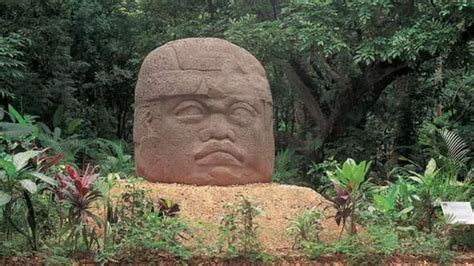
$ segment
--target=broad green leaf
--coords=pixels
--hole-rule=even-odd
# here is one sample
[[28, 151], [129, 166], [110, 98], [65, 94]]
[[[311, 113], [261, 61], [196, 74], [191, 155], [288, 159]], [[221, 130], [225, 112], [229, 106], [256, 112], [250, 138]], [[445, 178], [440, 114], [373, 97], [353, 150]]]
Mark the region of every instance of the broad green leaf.
[[415, 194], [410, 196], [412, 197], [412, 198], [418, 201], [420, 201], [421, 200], [419, 196]]
[[410, 207], [405, 208], [399, 212], [398, 211], [397, 217], [400, 217], [412, 211], [415, 208], [412, 206], [408, 206]]
[[120, 177], [119, 173], [109, 173], [106, 178], [106, 181], [109, 187], [113, 187], [112, 186], [115, 180], [119, 180], [120, 178]]
[[326, 171], [326, 174], [331, 181], [335, 183], [339, 186], [341, 187], [345, 187], [345, 184], [341, 183], [342, 182], [338, 179], [336, 174], [332, 172], [328, 171]]
[[392, 185], [387, 195], [387, 200], [390, 201], [390, 205], [391, 203], [394, 207], [397, 197], [397, 196], [399, 193], [399, 186], [397, 185]]
[[377, 194], [376, 193], [373, 197], [375, 205], [384, 212], [391, 210], [391, 207], [388, 201], [384, 196]]
[[11, 162], [4, 160], [0, 160], [0, 169], [4, 169], [8, 177], [12, 177], [14, 176], [16, 172], [16, 168], [15, 167]]
[[53, 128], [59, 127], [63, 119], [64, 107], [64, 105], [60, 105], [55, 112], [53, 116]]
[[17, 172], [21, 170], [27, 165], [29, 160], [37, 156], [43, 152], [44, 151], [30, 150], [29, 151], [23, 152], [13, 155], [13, 164], [15, 167]]
[[8, 203], [11, 199], [11, 195], [3, 191], [0, 191], [0, 207]]
[[70, 121], [69, 121], [67, 125], [66, 133], [69, 135], [74, 133], [78, 126], [82, 123], [82, 119], [74, 119]]
[[408, 232], [417, 231], [417, 228], [414, 226], [399, 226], [398, 225], [397, 230], [405, 232]]
[[59, 140], [61, 135], [61, 129], [57, 127], [55, 129], [54, 127], [53, 138], [55, 140]]
[[424, 183], [423, 182], [423, 180], [418, 176], [409, 176], [407, 177], [414, 181], [420, 184]]
[[437, 168], [436, 162], [432, 157], [428, 163], [425, 170], [424, 174], [425, 176], [427, 175], [431, 176], [434, 175]]
[[37, 190], [37, 186], [33, 181], [26, 179], [24, 179], [19, 181], [22, 187], [32, 194], [36, 192]]
[[[367, 175], [367, 174], [369, 171], [372, 164], [372, 161], [370, 161], [366, 164], [365, 165], [365, 169], [364, 176]], [[364, 162], [365, 164], [365, 161]]]
[[57, 181], [54, 179], [39, 172], [33, 172], [33, 171], [27, 174], [31, 176], [39, 179], [48, 184], [55, 186], [57, 185]]
[[49, 134], [53, 134], [52, 133], [51, 129], [44, 123], [42, 122], [37, 122], [36, 124], [38, 127], [39, 128], [45, 133], [49, 135]]
[[0, 135], [9, 138], [15, 139], [19, 138], [23, 136], [30, 135], [33, 131], [33, 127], [29, 125], [22, 125], [15, 123], [4, 122], [0, 122]]
[[23, 118], [13, 107], [14, 106], [8, 105], [8, 112], [13, 123], [14, 122], [18, 122], [20, 124], [25, 124], [25, 120]]
[[0, 121], [3, 120], [5, 112], [4, 111], [3, 107], [0, 107]]

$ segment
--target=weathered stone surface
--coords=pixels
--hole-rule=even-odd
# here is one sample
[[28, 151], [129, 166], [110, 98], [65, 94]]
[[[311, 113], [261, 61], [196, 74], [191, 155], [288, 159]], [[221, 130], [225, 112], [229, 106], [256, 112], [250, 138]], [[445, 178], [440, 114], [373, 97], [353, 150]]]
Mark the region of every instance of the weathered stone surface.
[[258, 61], [247, 51], [227, 41], [214, 38], [191, 38], [170, 42], [154, 50], [146, 57], [141, 67], [135, 93], [135, 111], [134, 132], [135, 154], [137, 174], [152, 182], [176, 183], [206, 185], [222, 185], [245, 184], [270, 181], [273, 169], [274, 157], [274, 142], [272, 130], [272, 102], [271, 93], [264, 69]]

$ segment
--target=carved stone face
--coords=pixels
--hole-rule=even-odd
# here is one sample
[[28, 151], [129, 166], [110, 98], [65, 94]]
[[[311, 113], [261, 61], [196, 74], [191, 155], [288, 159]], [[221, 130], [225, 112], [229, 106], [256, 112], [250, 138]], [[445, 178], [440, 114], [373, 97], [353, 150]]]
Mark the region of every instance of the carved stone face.
[[146, 57], [141, 69], [136, 91], [136, 102], [134, 136], [137, 173], [150, 181], [204, 185], [222, 185], [243, 184], [270, 181], [273, 168], [274, 154], [274, 146], [272, 130], [272, 104], [269, 86], [263, 69], [257, 60], [246, 51], [226, 41], [212, 38], [197, 38], [181, 40], [169, 43], [155, 50]]

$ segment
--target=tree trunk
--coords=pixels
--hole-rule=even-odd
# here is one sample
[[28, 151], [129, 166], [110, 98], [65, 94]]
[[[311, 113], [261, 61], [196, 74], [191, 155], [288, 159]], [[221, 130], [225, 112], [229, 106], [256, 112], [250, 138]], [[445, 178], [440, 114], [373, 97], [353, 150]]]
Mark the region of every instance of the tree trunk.
[[334, 82], [331, 88], [336, 94], [331, 106], [323, 111], [321, 106], [321, 102], [318, 98], [318, 83], [312, 79], [311, 73], [308, 73], [308, 69], [302, 66], [301, 60], [292, 60], [282, 68], [291, 88], [295, 90], [297, 95], [307, 108], [310, 115], [319, 129], [319, 138], [323, 144], [329, 141], [334, 141], [343, 135], [346, 131], [348, 127], [358, 125], [375, 103], [386, 88], [392, 82], [398, 77], [406, 74], [409, 70], [408, 66], [404, 63], [400, 62], [386, 63], [374, 63], [369, 67], [361, 66], [362, 74], [357, 77], [351, 77], [346, 73], [339, 73], [328, 63], [324, 57], [320, 56], [313, 61], [321, 68], [320, 73], [327, 73]]

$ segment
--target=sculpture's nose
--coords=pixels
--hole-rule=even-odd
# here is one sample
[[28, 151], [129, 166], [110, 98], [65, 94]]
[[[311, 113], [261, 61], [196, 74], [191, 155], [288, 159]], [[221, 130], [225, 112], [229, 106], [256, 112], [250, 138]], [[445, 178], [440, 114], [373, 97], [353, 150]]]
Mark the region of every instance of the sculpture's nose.
[[229, 123], [225, 120], [225, 115], [221, 114], [215, 114], [210, 116], [210, 122], [207, 128], [202, 129], [199, 133], [199, 138], [203, 143], [212, 139], [217, 140], [222, 140], [227, 139], [234, 143], [235, 139], [235, 133], [231, 128]]

